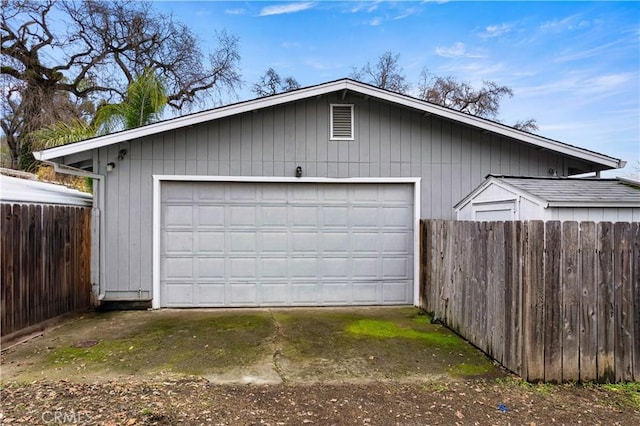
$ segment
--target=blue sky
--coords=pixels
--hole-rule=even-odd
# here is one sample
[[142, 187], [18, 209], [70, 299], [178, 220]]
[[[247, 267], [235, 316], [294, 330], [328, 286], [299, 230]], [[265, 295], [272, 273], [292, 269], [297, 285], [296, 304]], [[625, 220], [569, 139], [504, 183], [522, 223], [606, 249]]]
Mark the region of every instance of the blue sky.
[[354, 66], [359, 67], [388, 51], [400, 54], [400, 64], [414, 89], [424, 66], [437, 75], [450, 75], [478, 86], [487, 79], [512, 88], [515, 96], [502, 102], [500, 120], [509, 125], [521, 119], [536, 118], [540, 135], [626, 160], [629, 164], [625, 169], [609, 175], [631, 174], [640, 161], [640, 2], [468, 2], [410, 1], [388, 2], [326, 1], [290, 2], [162, 1], [155, 5], [161, 12], [170, 12], [179, 20], [187, 24], [200, 39], [205, 52], [210, 48], [215, 30], [226, 30], [239, 38], [243, 79], [246, 83], [234, 101], [253, 97], [249, 88], [271, 66], [283, 76], [293, 76], [304, 86], [347, 77]]

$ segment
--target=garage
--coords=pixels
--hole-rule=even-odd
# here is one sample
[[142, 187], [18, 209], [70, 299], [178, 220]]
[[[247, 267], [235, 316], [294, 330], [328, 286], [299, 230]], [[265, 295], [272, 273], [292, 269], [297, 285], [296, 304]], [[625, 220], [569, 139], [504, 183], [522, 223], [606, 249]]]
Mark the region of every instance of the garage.
[[326, 306], [337, 305], [393, 305], [414, 303], [414, 212], [415, 182], [366, 182], [347, 180], [265, 182], [243, 181], [178, 181], [157, 179], [159, 217], [154, 217], [159, 226], [158, 283], [160, 300], [153, 301], [160, 307]]

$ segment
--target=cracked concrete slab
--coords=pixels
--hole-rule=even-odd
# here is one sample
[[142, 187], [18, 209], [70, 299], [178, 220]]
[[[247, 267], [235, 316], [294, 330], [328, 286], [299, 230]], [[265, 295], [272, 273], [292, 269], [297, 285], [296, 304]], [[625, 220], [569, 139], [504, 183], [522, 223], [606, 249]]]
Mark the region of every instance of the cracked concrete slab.
[[138, 380], [161, 380], [199, 376], [215, 383], [240, 384], [319, 383], [390, 381], [413, 383], [457, 380], [467, 377], [494, 376], [504, 374], [489, 358], [441, 325], [431, 324], [430, 318], [413, 307], [366, 307], [361, 308], [224, 309], [137, 311], [94, 313], [86, 315], [2, 353], [2, 381], [30, 381], [38, 379], [79, 381]]

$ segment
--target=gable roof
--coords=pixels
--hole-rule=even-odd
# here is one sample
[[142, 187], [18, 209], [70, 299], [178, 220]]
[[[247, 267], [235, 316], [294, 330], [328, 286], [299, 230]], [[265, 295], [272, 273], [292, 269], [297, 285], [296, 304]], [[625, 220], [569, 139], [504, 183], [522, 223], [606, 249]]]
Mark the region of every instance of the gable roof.
[[640, 182], [629, 179], [619, 178], [611, 179], [589, 178], [554, 177], [522, 177], [495, 175], [488, 175], [486, 180], [478, 187], [453, 207], [458, 209], [467, 204], [477, 195], [490, 185], [494, 184], [526, 194], [537, 200], [546, 207], [640, 207]]
[[234, 115], [340, 91], [348, 91], [382, 100], [430, 114], [507, 137], [545, 149], [601, 165], [605, 169], [624, 167], [625, 162], [616, 158], [529, 133], [492, 121], [444, 107], [419, 99], [396, 93], [350, 79], [342, 79], [288, 92], [233, 104], [171, 119], [70, 144], [34, 152], [34, 156], [39, 160], [50, 160], [102, 147], [206, 122]]

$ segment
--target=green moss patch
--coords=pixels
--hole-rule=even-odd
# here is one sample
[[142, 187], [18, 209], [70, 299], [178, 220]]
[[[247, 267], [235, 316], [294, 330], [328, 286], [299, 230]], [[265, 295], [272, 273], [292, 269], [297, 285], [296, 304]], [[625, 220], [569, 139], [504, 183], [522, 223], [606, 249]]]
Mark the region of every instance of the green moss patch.
[[273, 331], [273, 324], [267, 315], [250, 314], [238, 315], [212, 315], [204, 316], [200, 313], [195, 313], [191, 319], [187, 312], [181, 315], [157, 315], [144, 323], [135, 325], [133, 332], [125, 333], [124, 337], [104, 339], [94, 346], [86, 348], [77, 348], [72, 345], [60, 347], [48, 354], [45, 361], [51, 366], [59, 368], [72, 367], [78, 369], [112, 370], [130, 373], [139, 373], [165, 371], [180, 374], [201, 374], [208, 371], [222, 370], [227, 367], [249, 365], [259, 359], [270, 350], [265, 343]]
[[447, 334], [436, 331], [428, 332], [405, 327], [401, 327], [390, 321], [386, 321], [370, 319], [363, 319], [347, 325], [346, 331], [354, 335], [381, 338], [399, 338], [416, 340], [420, 340], [432, 345], [447, 347], [460, 347], [464, 346], [464, 341], [452, 334]]

